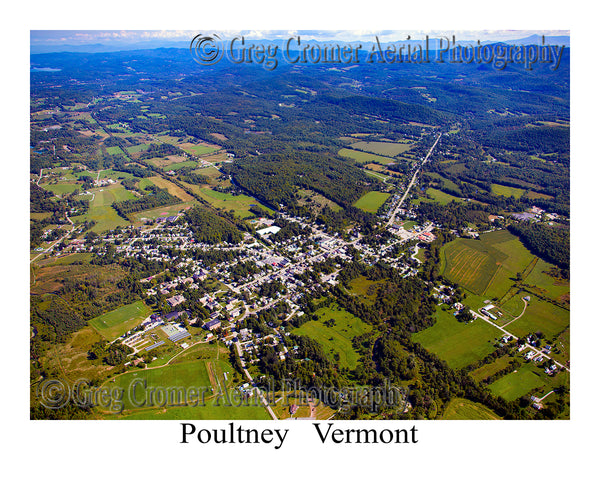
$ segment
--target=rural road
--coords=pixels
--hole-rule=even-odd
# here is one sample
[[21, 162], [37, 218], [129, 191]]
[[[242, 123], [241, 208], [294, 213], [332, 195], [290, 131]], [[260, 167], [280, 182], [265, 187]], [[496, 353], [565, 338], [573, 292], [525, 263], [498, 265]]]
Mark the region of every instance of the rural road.
[[[490, 320], [489, 320], [484, 316], [470, 309], [471, 314], [478, 318], [482, 319], [491, 325], [500, 330], [505, 334], [510, 336], [518, 340], [519, 338], [513, 334], [504, 329], [504, 328], [497, 325]], [[539, 350], [531, 345], [527, 343], [527, 347], [534, 351], [535, 353], [553, 361], [557, 366], [566, 370], [570, 372], [570, 369], [556, 361], [556, 360]]]
[[441, 132], [438, 137], [434, 143], [431, 147], [426, 156], [419, 167], [415, 171], [412, 178], [403, 195], [394, 209], [394, 211], [385, 226], [390, 226], [395, 222], [395, 218], [399, 209], [400, 209], [403, 203], [415, 182], [418, 174], [423, 166], [427, 161], [430, 155], [442, 136]]

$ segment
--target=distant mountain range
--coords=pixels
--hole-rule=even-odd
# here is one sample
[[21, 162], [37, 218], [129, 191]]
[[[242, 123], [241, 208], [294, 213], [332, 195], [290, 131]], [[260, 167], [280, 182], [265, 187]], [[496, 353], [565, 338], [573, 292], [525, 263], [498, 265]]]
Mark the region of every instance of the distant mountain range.
[[[189, 48], [191, 37], [189, 41], [173, 41], [155, 40], [140, 42], [105, 44], [100, 43], [75, 45], [63, 44], [59, 45], [41, 44], [30, 45], [30, 54], [67, 52], [80, 53], [98, 53], [137, 50], [164, 48]], [[532, 35], [525, 38], [514, 40], [494, 40], [482, 41], [481, 45], [500, 43], [519, 45], [542, 45], [542, 35]], [[563, 45], [570, 48], [570, 36], [545, 36], [545, 45]], [[336, 43], [354, 45], [361, 43], [365, 46], [366, 44], [364, 40], [353, 42], [342, 42], [338, 40], [326, 40], [322, 41], [312, 40], [303, 41], [303, 44], [327, 44]], [[407, 41], [401, 38], [394, 42], [382, 42], [382, 46], [390, 43], [413, 44], [423, 45], [425, 37]], [[263, 39], [261, 40], [250, 40], [255, 44], [281, 44], [284, 39]], [[430, 49], [438, 49], [440, 36], [431, 36], [430, 41]], [[456, 43], [464, 46], [469, 45], [476, 45], [478, 41], [462, 40], [457, 34]], [[232, 39], [224, 38], [225, 42]], [[375, 43], [375, 37], [370, 41]], [[294, 44], [290, 46], [294, 51]]]

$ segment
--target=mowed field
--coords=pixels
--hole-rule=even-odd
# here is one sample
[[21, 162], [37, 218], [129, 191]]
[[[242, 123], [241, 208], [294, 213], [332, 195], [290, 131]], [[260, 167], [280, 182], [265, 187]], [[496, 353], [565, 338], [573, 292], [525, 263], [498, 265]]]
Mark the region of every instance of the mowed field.
[[177, 197], [184, 202], [192, 201], [194, 198], [183, 190], [182, 188], [178, 186], [166, 179], [160, 176], [154, 176], [147, 179], [159, 188], [166, 189], [172, 195]]
[[383, 156], [394, 157], [402, 153], [407, 151], [411, 148], [411, 144], [405, 143], [381, 142], [360, 141], [352, 144], [352, 148], [372, 153]]
[[[163, 367], [128, 372], [105, 383], [105, 387], [124, 390], [123, 403], [124, 411], [117, 415], [107, 410], [104, 418], [125, 419], [189, 419], [204, 420], [227, 419], [269, 419], [268, 415], [262, 406], [237, 405], [236, 398], [232, 396], [231, 380], [234, 369], [227, 360], [228, 352], [219, 346], [201, 343], [193, 346], [179, 356], [174, 363]], [[127, 394], [133, 391], [134, 382], [138, 382], [133, 395]], [[233, 405], [226, 405], [228, 397]]]
[[[372, 327], [361, 320], [335, 304], [330, 307], [324, 307], [319, 309], [315, 312], [319, 317], [318, 321], [312, 320], [303, 324], [298, 328], [291, 331], [297, 335], [305, 335], [319, 342], [323, 347], [328, 357], [334, 362], [337, 353], [339, 356], [339, 361], [335, 362], [341, 366], [353, 369], [357, 366], [359, 355], [354, 349], [352, 345], [352, 339], [356, 336], [370, 331]], [[332, 327], [325, 326], [324, 322], [331, 319], [335, 320], [335, 325]]]
[[194, 186], [198, 188], [191, 189], [205, 200], [217, 208], [220, 208], [226, 211], [233, 210], [234, 214], [235, 215], [243, 219], [254, 215], [248, 210], [253, 206], [258, 206], [270, 212], [274, 212], [271, 209], [259, 203], [259, 201], [247, 195], [234, 195], [213, 190], [210, 188], [201, 188]]
[[496, 184], [492, 184], [491, 189], [492, 193], [496, 195], [508, 197], [512, 196], [516, 198], [520, 198], [525, 192], [525, 190], [519, 188]]
[[105, 338], [111, 341], [126, 333], [150, 315], [151, 310], [142, 300], [123, 306], [105, 314], [90, 320], [89, 324]]
[[524, 272], [528, 266], [535, 258], [522, 244], [517, 238], [504, 229], [480, 235], [480, 240], [459, 238], [442, 247], [442, 260], [441, 270], [444, 277], [478, 295], [487, 295], [491, 297], [502, 297], [514, 283], [513, 279], [518, 272]]
[[500, 396], [510, 401], [531, 393], [532, 389], [539, 389], [538, 394], [541, 396], [547, 393], [552, 389], [562, 385], [568, 385], [570, 376], [567, 372], [562, 372], [553, 377], [548, 376], [540, 366], [534, 362], [527, 362], [518, 368], [516, 372], [512, 372], [502, 377], [491, 384], [489, 388], [493, 394]]
[[359, 163], [373, 163], [382, 164], [386, 165], [394, 162], [394, 159], [387, 157], [366, 152], [360, 151], [344, 148], [337, 153], [341, 156], [353, 159], [354, 160]]
[[501, 418], [493, 412], [493, 411], [481, 404], [473, 402], [469, 400], [461, 398], [453, 398], [448, 404], [442, 417], [443, 420], [497, 420]]
[[458, 321], [453, 314], [438, 308], [435, 315], [436, 321], [435, 325], [413, 335], [412, 340], [419, 343], [428, 350], [447, 362], [451, 368], [462, 368], [484, 357], [495, 350], [493, 341], [500, 335], [500, 331], [483, 320], [477, 319], [467, 324]]
[[123, 226], [129, 223], [118, 215], [111, 205], [114, 201], [120, 201], [135, 198], [133, 194], [120, 185], [116, 184], [106, 187], [96, 188], [89, 190], [94, 195], [94, 199], [90, 204], [90, 208], [86, 214], [73, 217], [73, 221], [82, 221], [93, 220], [97, 223], [90, 229], [95, 232], [101, 232], [115, 228], [118, 226]]
[[373, 191], [367, 193], [364, 195], [354, 203], [355, 207], [367, 212], [376, 213], [379, 207], [384, 204], [390, 195], [389, 193]]

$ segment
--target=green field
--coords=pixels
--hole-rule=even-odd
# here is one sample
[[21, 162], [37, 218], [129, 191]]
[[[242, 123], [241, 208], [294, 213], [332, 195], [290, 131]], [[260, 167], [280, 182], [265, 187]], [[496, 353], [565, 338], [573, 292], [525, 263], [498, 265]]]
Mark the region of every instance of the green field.
[[58, 183], [56, 184], [43, 184], [42, 187], [47, 190], [50, 191], [56, 195], [62, 195], [69, 194], [79, 189], [80, 185], [75, 183]]
[[499, 330], [482, 320], [477, 319], [468, 324], [460, 323], [452, 313], [437, 309], [435, 316], [436, 321], [435, 325], [413, 335], [412, 340], [421, 344], [428, 350], [447, 362], [451, 368], [462, 368], [484, 357], [495, 350], [493, 340], [499, 336]]
[[[379, 281], [368, 280], [365, 276], [360, 276], [349, 282], [350, 293], [359, 297], [367, 304], [373, 304], [375, 300], [376, 296], [376, 290], [377, 286], [381, 285], [385, 282]], [[370, 289], [373, 285], [372, 291], [370, 293]]]
[[[371, 330], [371, 326], [365, 323], [345, 310], [334, 304], [330, 307], [324, 307], [319, 309], [315, 312], [319, 317], [318, 321], [311, 320], [305, 323], [298, 328], [293, 330], [293, 333], [297, 335], [305, 335], [319, 342], [324, 348], [325, 352], [331, 360], [344, 367], [352, 369], [356, 368], [359, 356], [352, 346], [352, 338], [367, 332]], [[323, 322], [331, 319], [335, 321], [334, 327], [327, 327]], [[339, 361], [335, 360], [336, 354], [339, 355]]]
[[138, 144], [140, 145], [136, 145], [127, 147], [127, 152], [131, 154], [138, 153], [143, 151], [147, 149], [150, 146], [147, 144]]
[[505, 368], [510, 364], [511, 358], [505, 355], [496, 359], [492, 362], [481, 367], [471, 372], [472, 377], [477, 381], [482, 381], [499, 371]]
[[272, 213], [271, 209], [259, 203], [259, 201], [247, 195], [234, 195], [213, 190], [209, 188], [194, 188], [193, 191], [201, 196], [205, 200], [217, 208], [227, 211], [233, 210], [235, 215], [243, 219], [255, 215], [250, 212], [251, 205], [255, 205], [258, 206]]
[[111, 147], [107, 147], [106, 150], [109, 155], [116, 155], [120, 154], [122, 155], [124, 153], [119, 146], [113, 146]]
[[511, 401], [529, 393], [532, 389], [539, 388], [543, 388], [545, 394], [552, 388], [551, 384], [566, 378], [561, 374], [555, 379], [549, 378], [539, 366], [533, 362], [528, 362], [521, 366], [516, 372], [512, 372], [504, 376], [497, 380], [489, 386], [492, 393]]
[[193, 168], [195, 169], [198, 165], [196, 161], [188, 160], [190, 161], [185, 161], [168, 165], [162, 167], [163, 170], [168, 171], [173, 170], [171, 171], [176, 171], [182, 168], [187, 167]]
[[[533, 295], [530, 295], [530, 301], [526, 310], [522, 317], [510, 324], [509, 328], [510, 332], [518, 336], [522, 336], [529, 333], [541, 331], [545, 334], [546, 338], [552, 338], [562, 332], [569, 324], [570, 318], [570, 314], [569, 310], [562, 308]], [[523, 304], [520, 298], [522, 294], [513, 297], [504, 304], [502, 308], [513, 315], [517, 312], [521, 313]]]
[[181, 146], [182, 149], [188, 153], [199, 156], [205, 154], [211, 153], [216, 151], [219, 150], [218, 148], [210, 147], [203, 145], [195, 145], [191, 146]]
[[428, 201], [438, 202], [442, 205], [446, 205], [452, 201], [463, 202], [462, 198], [451, 195], [444, 192], [440, 190], [433, 188], [427, 188], [426, 192], [432, 199], [421, 197], [417, 199], [413, 200], [413, 203], [418, 204], [423, 201], [427, 202]]
[[376, 142], [360, 141], [352, 144], [352, 149], [357, 149], [384, 156], [393, 157], [405, 152], [411, 148], [411, 144], [403, 143], [381, 142]]
[[513, 196], [518, 199], [525, 193], [525, 190], [523, 189], [496, 184], [492, 184], [491, 188], [492, 194], [508, 197]]
[[337, 153], [341, 156], [353, 159], [354, 160], [359, 163], [375, 163], [382, 164], [386, 165], [394, 162], [394, 159], [387, 157], [361, 151], [344, 148]]
[[[123, 412], [117, 415], [107, 412], [104, 418], [127, 419], [194, 419], [198, 420], [231, 419], [269, 419], [268, 414], [262, 406], [250, 405], [239, 405], [238, 398], [233, 396], [231, 380], [234, 369], [227, 361], [227, 352], [216, 345], [199, 344], [191, 347], [172, 364], [158, 368], [150, 368], [129, 372], [105, 383], [104, 386], [113, 389], [123, 389], [125, 393], [123, 397]], [[184, 393], [177, 396], [177, 392], [187, 392], [187, 397]], [[226, 372], [228, 380], [224, 380]], [[229, 399], [232, 405], [227, 405]], [[175, 395], [168, 394], [175, 391]]]
[[[135, 198], [133, 194], [120, 185], [112, 185], [114, 186], [91, 189], [90, 192], [95, 194], [94, 199], [90, 204], [90, 208], [86, 214], [73, 217], [73, 220], [81, 222], [91, 220], [97, 221], [95, 226], [91, 228], [94, 232], [100, 232], [116, 228], [118, 226], [123, 226], [129, 224], [126, 220], [119, 216], [115, 210], [111, 207], [112, 202]], [[91, 198], [87, 196], [84, 198]]]
[[463, 398], [454, 398], [447, 405], [442, 418], [444, 420], [496, 420], [501, 419], [495, 413], [483, 405]]
[[480, 240], [459, 238], [454, 240], [442, 248], [442, 258], [440, 269], [444, 277], [478, 295], [501, 298], [510, 288], [514, 282], [514, 278], [518, 272], [524, 272], [528, 265], [534, 260], [534, 256], [527, 250], [517, 238], [504, 229], [480, 235]]
[[554, 277], [545, 272], [550, 272], [552, 265], [540, 259], [539, 259], [533, 269], [525, 279], [524, 282], [528, 287], [530, 289], [537, 293], [553, 300], [559, 300], [566, 297], [570, 291], [570, 284], [568, 280], [560, 279]]
[[390, 195], [389, 193], [379, 192], [375, 191], [371, 191], [364, 195], [354, 203], [354, 206], [362, 210], [367, 212], [376, 213], [379, 207], [384, 204], [387, 199]]
[[144, 302], [140, 300], [131, 304], [123, 306], [89, 321], [90, 325], [98, 331], [102, 336], [111, 341], [124, 334], [150, 315], [151, 309], [146, 306]]

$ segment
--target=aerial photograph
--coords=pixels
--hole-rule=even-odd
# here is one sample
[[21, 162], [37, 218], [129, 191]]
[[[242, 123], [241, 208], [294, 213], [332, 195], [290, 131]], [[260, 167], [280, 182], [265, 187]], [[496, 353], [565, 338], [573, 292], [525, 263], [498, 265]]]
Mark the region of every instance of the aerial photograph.
[[251, 30], [247, 31], [30, 30], [29, 61], [29, 400], [30, 420], [305, 420], [316, 422], [347, 420], [570, 420], [570, 266], [571, 184], [570, 30], [440, 31]]

